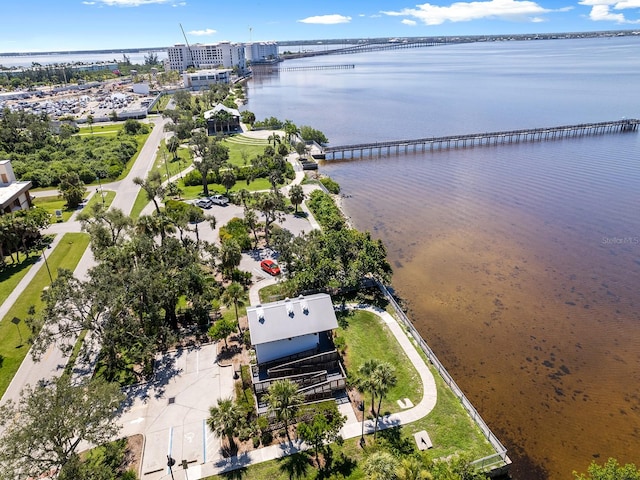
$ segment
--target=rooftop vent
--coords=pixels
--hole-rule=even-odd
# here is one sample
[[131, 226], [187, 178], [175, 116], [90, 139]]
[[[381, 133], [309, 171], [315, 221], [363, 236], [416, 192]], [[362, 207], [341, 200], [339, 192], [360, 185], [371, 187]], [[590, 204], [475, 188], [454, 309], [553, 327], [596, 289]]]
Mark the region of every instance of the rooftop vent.
[[258, 306], [257, 311], [256, 309], [258, 321], [261, 323], [264, 323], [265, 319], [265, 313], [263, 308], [261, 307], [263, 306]]
[[308, 315], [309, 311], [309, 308], [308, 303], [305, 298], [305, 300], [302, 300], [301, 304], [302, 310], [305, 315]]

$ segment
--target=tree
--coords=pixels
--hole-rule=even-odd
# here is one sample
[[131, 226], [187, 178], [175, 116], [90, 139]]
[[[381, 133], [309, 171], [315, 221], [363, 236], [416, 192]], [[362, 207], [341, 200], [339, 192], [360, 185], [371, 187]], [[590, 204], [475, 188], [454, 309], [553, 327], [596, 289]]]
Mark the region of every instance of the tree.
[[420, 458], [411, 455], [410, 457], [402, 458], [400, 465], [397, 470], [396, 474], [397, 480], [430, 480], [434, 478], [426, 469]]
[[283, 127], [283, 129], [286, 135], [287, 139], [287, 140], [290, 144], [294, 138], [300, 131], [296, 125], [292, 122], [289, 120], [285, 120]]
[[365, 459], [362, 466], [364, 472], [368, 479], [375, 480], [396, 480], [396, 471], [398, 467], [398, 462], [389, 452], [383, 451], [375, 451]]
[[76, 172], [69, 172], [64, 174], [60, 177], [61, 179], [59, 186], [60, 193], [65, 200], [68, 208], [73, 209], [77, 208], [79, 204], [83, 201], [86, 190], [84, 184]]
[[381, 404], [383, 399], [391, 388], [397, 383], [397, 377], [395, 373], [395, 369], [391, 364], [384, 362], [376, 366], [372, 374], [373, 387], [378, 397], [378, 407], [376, 411], [376, 419], [374, 431], [374, 439], [376, 435], [378, 427], [378, 422], [380, 415]]
[[209, 329], [208, 333], [215, 341], [223, 340], [225, 344], [225, 349], [228, 349], [227, 338], [230, 335], [235, 331], [237, 327], [237, 323], [229, 319], [221, 318], [214, 322], [214, 323]]
[[[375, 397], [376, 391], [374, 381], [373, 374], [381, 362], [376, 359], [369, 359], [358, 367], [357, 388], [362, 393], [371, 393], [371, 411], [372, 415], [375, 415]], [[363, 412], [365, 411], [363, 402]]]
[[319, 144], [324, 144], [328, 143], [327, 137], [320, 131], [308, 126], [300, 126], [300, 135], [304, 141], [313, 141]]
[[281, 143], [281, 138], [279, 134], [275, 132], [270, 135], [269, 135], [268, 139], [267, 139], [269, 143], [272, 143], [273, 141], [273, 147], [275, 150], [276, 145]]
[[220, 175], [220, 184], [224, 186], [226, 190], [226, 194], [228, 194], [230, 189], [235, 185], [236, 181], [236, 176], [231, 168], [224, 170]]
[[227, 436], [229, 447], [232, 450], [235, 446], [234, 437], [238, 435], [240, 430], [244, 423], [244, 414], [241, 409], [230, 397], [226, 399], [217, 399], [217, 406], [210, 407], [210, 414], [207, 420], [207, 424], [212, 431], [219, 437]]
[[319, 457], [319, 452], [325, 444], [338, 440], [340, 430], [344, 425], [346, 421], [346, 416], [342, 416], [338, 410], [335, 404], [332, 404], [331, 409], [324, 411], [320, 414], [313, 416], [312, 420], [299, 424], [297, 428], [298, 434], [303, 441], [313, 447], [315, 454], [316, 463], [318, 463]]
[[283, 218], [284, 204], [282, 197], [279, 193], [269, 192], [271, 193], [261, 193], [256, 196], [256, 209], [261, 212], [265, 220], [264, 224], [265, 240], [267, 245], [269, 245], [269, 233], [271, 225], [276, 221]]
[[10, 401], [0, 408], [0, 425], [5, 428], [0, 444], [0, 465], [4, 474], [9, 478], [38, 478], [45, 472], [58, 472], [75, 454], [81, 442], [100, 444], [112, 438], [120, 428], [116, 420], [119, 407], [124, 398], [118, 385], [108, 383], [97, 378], [84, 385], [78, 386], [72, 385], [68, 376], [64, 375], [48, 383], [41, 382], [35, 387], [28, 386], [24, 389], [17, 404]]
[[298, 184], [290, 186], [292, 187], [289, 190], [289, 198], [291, 202], [295, 207], [295, 213], [298, 214], [298, 206], [305, 200], [305, 195], [302, 186]]
[[283, 421], [287, 438], [291, 443], [291, 439], [288, 427], [290, 422], [295, 419], [300, 407], [304, 401], [304, 395], [298, 392], [298, 388], [297, 384], [287, 379], [276, 380], [276, 381], [270, 385], [266, 398], [267, 403], [270, 411], [274, 413], [278, 421]]
[[89, 114], [86, 119], [87, 123], [90, 127], [91, 134], [92, 132], [93, 134], [93, 128], [92, 128], [94, 121], [94, 116], [90, 114]]
[[226, 241], [221, 245], [219, 254], [220, 262], [221, 260], [220, 269], [225, 276], [230, 277], [234, 269], [240, 264], [242, 253], [241, 248], [235, 240], [231, 239]]
[[640, 471], [633, 463], [622, 465], [621, 466], [615, 458], [609, 458], [605, 464], [599, 465], [593, 461], [592, 462], [588, 469], [588, 474], [579, 474], [574, 471], [573, 473], [575, 480], [640, 480]]
[[140, 186], [145, 192], [149, 201], [153, 201], [157, 213], [161, 214], [160, 207], [156, 198], [164, 198], [166, 191], [162, 184], [162, 178], [160, 172], [157, 170], [153, 170], [149, 172], [146, 180], [144, 180], [140, 177], [135, 177], [133, 180], [134, 184]]
[[173, 159], [176, 160], [178, 157], [177, 152], [180, 145], [180, 140], [174, 135], [168, 139], [166, 146], [167, 146], [167, 150], [173, 155]]
[[[236, 282], [232, 282], [225, 290], [220, 300], [228, 307], [234, 305], [236, 322], [239, 327], [239, 320], [238, 307], [243, 305], [242, 299], [244, 295], [244, 289], [240, 283]], [[239, 333], [243, 333], [240, 330], [239, 328]]]

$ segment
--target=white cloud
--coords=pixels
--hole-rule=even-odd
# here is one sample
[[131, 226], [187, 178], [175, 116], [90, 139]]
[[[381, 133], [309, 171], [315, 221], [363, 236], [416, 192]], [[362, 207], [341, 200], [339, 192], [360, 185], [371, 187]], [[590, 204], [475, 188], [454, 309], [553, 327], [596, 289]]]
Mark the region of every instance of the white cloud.
[[208, 36], [217, 33], [217, 31], [213, 29], [204, 29], [202, 30], [194, 30], [187, 32], [189, 34], [195, 36]]
[[187, 3], [185, 2], [180, 2], [172, 4], [172, 7], [182, 7], [187, 5]]
[[579, 2], [579, 4], [592, 7], [589, 16], [590, 19], [594, 21], [608, 21], [615, 22], [619, 24], [636, 24], [640, 23], [640, 19], [634, 20], [627, 19], [624, 13], [613, 13], [611, 9], [619, 11], [629, 9], [640, 9], [640, 0], [583, 0]]
[[334, 25], [332, 24], [348, 23], [351, 21], [352, 17], [336, 14], [329, 15], [325, 15], [315, 16], [308, 17], [304, 19], [298, 20], [300, 23], [315, 24]]
[[85, 5], [93, 5], [97, 2], [91, 1], [83, 1], [82, 3]]
[[539, 22], [542, 14], [560, 11], [568, 11], [574, 7], [565, 7], [558, 9], [547, 9], [533, 1], [523, 0], [489, 0], [487, 1], [455, 2], [448, 6], [439, 6], [425, 3], [414, 8], [407, 8], [400, 11], [386, 11], [380, 12], [390, 16], [399, 16], [412, 17], [427, 25], [439, 25], [447, 21], [454, 22], [459, 22], [486, 19], [497, 19], [517, 21]]
[[98, 0], [102, 3], [109, 6], [130, 7], [136, 7], [144, 5], [153, 4], [161, 4], [168, 3], [170, 0]]
[[417, 25], [417, 22], [413, 20], [409, 19], [404, 19], [400, 22], [406, 25], [413, 26]]

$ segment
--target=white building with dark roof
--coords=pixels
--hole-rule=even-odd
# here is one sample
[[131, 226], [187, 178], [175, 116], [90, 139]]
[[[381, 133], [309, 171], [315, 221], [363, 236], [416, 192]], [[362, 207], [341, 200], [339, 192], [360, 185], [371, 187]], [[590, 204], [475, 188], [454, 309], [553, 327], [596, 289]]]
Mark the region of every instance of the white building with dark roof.
[[31, 208], [31, 199], [29, 194], [29, 190], [33, 184], [29, 181], [17, 181], [10, 160], [0, 160], [0, 214], [13, 212], [19, 210], [25, 210]]
[[316, 294], [309, 296], [302, 296], [295, 298], [247, 308], [247, 313], [252, 344], [255, 348], [257, 360], [259, 364], [272, 361], [281, 358], [316, 349], [320, 343], [319, 335], [336, 329], [338, 325], [330, 295], [324, 294]]

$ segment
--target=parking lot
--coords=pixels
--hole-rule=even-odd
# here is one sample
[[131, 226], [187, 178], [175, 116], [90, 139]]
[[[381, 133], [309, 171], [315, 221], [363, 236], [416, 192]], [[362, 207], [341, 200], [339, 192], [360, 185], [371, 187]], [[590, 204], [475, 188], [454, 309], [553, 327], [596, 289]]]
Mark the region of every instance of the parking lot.
[[193, 477], [202, 463], [222, 460], [219, 439], [213, 435], [206, 425], [210, 407], [215, 405], [218, 398], [227, 398], [233, 396], [234, 388], [233, 367], [217, 364], [217, 349], [215, 343], [200, 347], [186, 348], [167, 353], [157, 359], [157, 374], [152, 382], [131, 387], [128, 393], [132, 403], [121, 419], [123, 426], [122, 436], [126, 436], [141, 433], [145, 435], [144, 456], [142, 460], [142, 478], [146, 480], [163, 478], [168, 473], [167, 454], [176, 461], [174, 471], [182, 470], [182, 463], [185, 459]]

